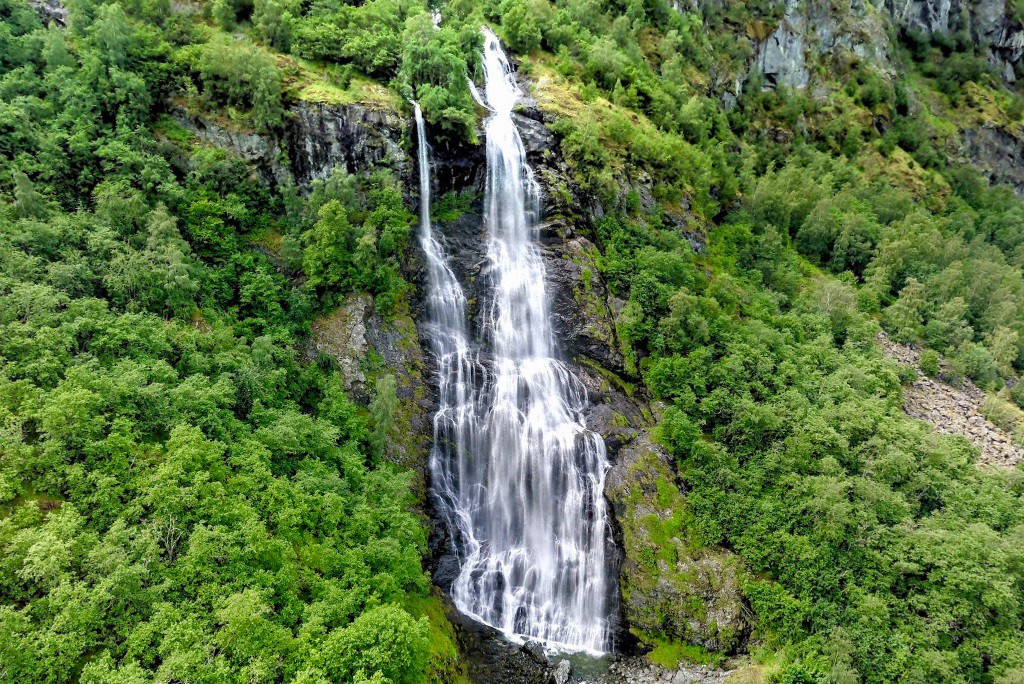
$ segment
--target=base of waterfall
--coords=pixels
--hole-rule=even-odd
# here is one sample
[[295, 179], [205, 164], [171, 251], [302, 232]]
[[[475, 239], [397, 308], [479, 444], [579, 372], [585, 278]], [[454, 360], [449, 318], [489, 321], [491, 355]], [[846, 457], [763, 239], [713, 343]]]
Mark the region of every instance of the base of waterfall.
[[469, 679], [476, 684], [724, 684], [734, 676], [756, 668], [744, 657], [729, 660], [719, 667], [694, 663], [657, 664], [644, 655], [635, 653], [612, 654], [596, 657], [582, 653], [570, 654], [550, 652], [537, 642], [513, 643], [497, 630], [459, 613], [455, 607], [448, 602], [449, 617], [455, 627], [458, 641], [464, 657]]
[[[621, 659], [612, 663], [604, 674], [594, 680], [595, 684], [723, 684], [730, 679], [738, 670], [731, 667], [717, 668], [705, 665], [685, 663], [670, 667], [653, 664], [644, 656]], [[581, 684], [588, 679], [569, 679]]]
[[447, 603], [448, 616], [456, 630], [457, 638], [470, 681], [476, 684], [577, 684], [605, 682], [612, 666], [622, 658], [617, 655], [606, 655], [597, 657], [583, 653], [569, 654], [551, 651], [536, 641], [521, 643], [511, 641], [502, 633], [461, 613], [453, 604]]

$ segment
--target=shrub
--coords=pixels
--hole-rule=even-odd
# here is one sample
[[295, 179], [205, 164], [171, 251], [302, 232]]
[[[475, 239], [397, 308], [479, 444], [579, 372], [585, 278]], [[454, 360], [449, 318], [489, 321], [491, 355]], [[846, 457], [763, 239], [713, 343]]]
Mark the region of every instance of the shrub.
[[922, 372], [929, 377], [934, 378], [938, 376], [940, 369], [940, 363], [938, 353], [931, 349], [923, 351], [919, 360], [919, 365]]
[[967, 373], [961, 360], [955, 357], [947, 357], [940, 370], [939, 379], [948, 384], [959, 387], [963, 385], [967, 377]]
[[981, 406], [981, 411], [984, 417], [998, 427], [1006, 432], [1013, 433], [1021, 423], [1021, 418], [1024, 412], [1009, 402], [994, 395], [987, 395]]
[[251, 109], [256, 130], [267, 132], [280, 126], [284, 113], [281, 101], [281, 75], [273, 58], [261, 49], [243, 40], [237, 40], [217, 34], [210, 42], [187, 54], [203, 88], [204, 94], [217, 104]]
[[501, 4], [501, 24], [509, 47], [517, 53], [531, 53], [540, 47], [542, 38], [541, 23], [550, 6], [547, 2], [531, 2], [527, 0], [504, 0]]
[[998, 380], [998, 369], [995, 361], [990, 351], [983, 345], [971, 342], [966, 342], [956, 351], [956, 358], [962, 365], [965, 374], [969, 377], [979, 386], [985, 388], [992, 388]]
[[300, 14], [300, 8], [296, 0], [254, 0], [254, 6], [252, 20], [254, 30], [261, 39], [276, 49], [286, 52], [290, 49], [292, 37], [292, 26], [295, 19]]
[[332, 632], [323, 648], [322, 656], [325, 668], [335, 681], [347, 681], [358, 676], [371, 677], [378, 673], [393, 684], [412, 684], [421, 680], [426, 666], [429, 645], [427, 639], [428, 626], [426, 618], [416, 620], [399, 606], [385, 605], [364, 612], [348, 627]]

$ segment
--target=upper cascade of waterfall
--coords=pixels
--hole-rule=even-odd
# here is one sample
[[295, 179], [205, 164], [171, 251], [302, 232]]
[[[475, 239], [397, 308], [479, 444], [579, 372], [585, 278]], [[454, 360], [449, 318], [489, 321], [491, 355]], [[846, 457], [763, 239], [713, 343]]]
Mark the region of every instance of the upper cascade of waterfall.
[[430, 178], [429, 146], [426, 139], [425, 122], [420, 105], [416, 101], [412, 101], [414, 112], [414, 118], [417, 130], [417, 155], [419, 174], [420, 204], [420, 215], [421, 229], [428, 239], [432, 239], [432, 228], [430, 220]]
[[[466, 298], [458, 280], [448, 265], [444, 246], [433, 233], [430, 212], [430, 200], [431, 196], [429, 146], [426, 139], [425, 123], [419, 104], [413, 101], [418, 143], [417, 153], [420, 181], [420, 243], [427, 260], [427, 306], [429, 318], [428, 336], [438, 361], [441, 384], [441, 402], [435, 421], [444, 420], [450, 410], [455, 410], [465, 401], [461, 394], [452, 397], [445, 393], [449, 380], [464, 390], [461, 376], [473, 362], [470, 358], [469, 336], [466, 330]], [[435, 438], [438, 433], [435, 424]]]
[[512, 111], [522, 92], [518, 85], [513, 71], [496, 35], [487, 27], [482, 29], [485, 40], [483, 63], [485, 77], [484, 94], [487, 104], [494, 113], [491, 123], [496, 119], [510, 118]]
[[449, 528], [460, 571], [451, 588], [452, 599], [462, 612], [496, 628], [514, 640], [539, 640], [554, 650], [605, 653], [612, 647], [610, 619], [615, 598], [614, 573], [609, 567], [611, 539], [603, 490], [607, 461], [603, 439], [586, 428], [583, 413], [588, 401], [584, 385], [556, 355], [543, 262], [536, 240], [541, 198], [511, 113], [521, 94], [513, 71], [496, 35], [484, 28], [484, 89], [480, 97], [491, 112], [485, 123], [487, 173], [483, 207], [489, 269], [480, 308], [482, 338], [478, 354], [466, 335], [465, 296], [446, 261], [443, 246], [433, 235], [429, 215], [429, 167], [422, 116], [416, 107], [421, 175], [421, 241], [428, 260], [428, 308], [430, 336], [438, 364], [439, 401], [431, 460], [432, 492], [439, 512]]

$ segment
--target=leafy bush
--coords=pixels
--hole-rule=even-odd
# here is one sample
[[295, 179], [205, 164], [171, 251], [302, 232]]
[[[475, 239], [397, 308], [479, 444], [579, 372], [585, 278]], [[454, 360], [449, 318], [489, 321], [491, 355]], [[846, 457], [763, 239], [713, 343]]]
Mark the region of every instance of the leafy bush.
[[398, 684], [413, 684], [420, 681], [426, 665], [427, 637], [426, 619], [415, 620], [402, 608], [390, 604], [372, 609], [361, 615], [349, 626], [332, 634], [325, 644], [322, 656], [325, 662], [324, 669], [333, 680], [340, 681], [363, 677], [370, 678], [378, 674], [387, 682]]
[[251, 109], [253, 122], [256, 129], [264, 132], [273, 131], [281, 125], [284, 111], [281, 101], [281, 75], [273, 58], [253, 45], [218, 34], [213, 37], [210, 42], [184, 53], [186, 59], [192, 67], [202, 86], [202, 94], [214, 104]]
[[336, 168], [331, 178], [314, 186], [309, 206], [317, 212], [307, 220], [312, 225], [302, 233], [303, 253], [303, 268], [312, 286], [338, 293], [366, 290], [377, 295], [377, 306], [386, 312], [390, 310], [404, 285], [398, 271], [398, 257], [403, 251], [409, 235], [412, 216], [406, 209], [396, 181], [388, 171], [379, 171], [363, 181]]
[[1021, 423], [1024, 413], [1012, 404], [994, 395], [987, 395], [981, 406], [981, 411], [985, 418], [1004, 431], [1013, 434]]
[[940, 364], [939, 355], [933, 350], [929, 350], [922, 351], [919, 361], [919, 365], [922, 372], [929, 377], [934, 378], [938, 376], [940, 369]]
[[286, 52], [290, 50], [293, 36], [293, 24], [300, 13], [299, 3], [294, 0], [254, 0], [252, 17], [253, 29], [258, 37], [276, 49]]
[[500, 13], [502, 29], [509, 47], [519, 53], [527, 54], [536, 50], [540, 47], [542, 39], [541, 26], [549, 20], [550, 6], [548, 2], [536, 0], [502, 0]]

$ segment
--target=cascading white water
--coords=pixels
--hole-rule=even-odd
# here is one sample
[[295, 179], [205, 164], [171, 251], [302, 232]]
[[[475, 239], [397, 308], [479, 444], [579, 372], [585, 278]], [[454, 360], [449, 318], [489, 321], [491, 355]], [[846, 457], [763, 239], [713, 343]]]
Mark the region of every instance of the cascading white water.
[[484, 98], [491, 113], [485, 124], [487, 172], [483, 215], [488, 233], [489, 298], [483, 307], [483, 362], [472, 352], [465, 324], [466, 299], [430, 227], [428, 159], [421, 114], [416, 109], [421, 175], [421, 241], [428, 260], [430, 336], [438, 362], [440, 392], [431, 465], [435, 501], [451, 532], [460, 570], [450, 592], [458, 609], [518, 640], [537, 639], [558, 650], [604, 653], [610, 648], [610, 599], [613, 589], [606, 561], [609, 534], [603, 489], [607, 460], [602, 437], [586, 429], [582, 413], [588, 401], [583, 385], [556, 356], [546, 293], [544, 267], [535, 239], [540, 197], [511, 111], [521, 93], [496, 35], [485, 29], [483, 62], [485, 79]]

